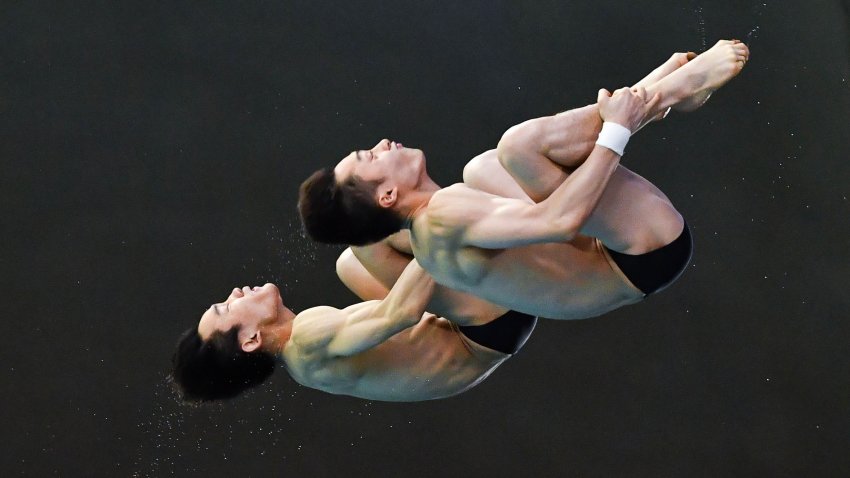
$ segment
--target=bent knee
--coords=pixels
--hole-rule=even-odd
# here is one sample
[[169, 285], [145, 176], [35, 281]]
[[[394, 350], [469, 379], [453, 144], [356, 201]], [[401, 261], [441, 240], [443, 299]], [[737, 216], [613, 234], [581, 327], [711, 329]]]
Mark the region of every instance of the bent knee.
[[350, 247], [344, 250], [336, 260], [336, 272], [339, 278], [344, 282], [347, 278], [351, 278], [354, 274], [359, 264], [359, 261], [352, 251]]
[[513, 126], [504, 132], [498, 144], [496, 149], [499, 162], [507, 168], [519, 161], [530, 154], [535, 154], [542, 140], [542, 135], [546, 118], [535, 118]]
[[499, 162], [503, 164], [505, 161], [509, 161], [518, 154], [521, 149], [527, 144], [526, 134], [524, 128], [525, 123], [521, 123], [510, 128], [504, 132], [497, 145], [496, 151]]
[[471, 159], [463, 168], [463, 182], [476, 189], [476, 184], [480, 184], [485, 181], [489, 174], [492, 174], [492, 167], [499, 163], [494, 150], [490, 150]]

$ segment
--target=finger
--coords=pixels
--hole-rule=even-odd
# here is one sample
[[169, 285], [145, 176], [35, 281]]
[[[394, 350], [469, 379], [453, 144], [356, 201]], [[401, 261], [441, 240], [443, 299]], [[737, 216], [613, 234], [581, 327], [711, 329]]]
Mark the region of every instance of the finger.
[[636, 88], [636, 93], [645, 103], [646, 101], [647, 94], [645, 88], [645, 87], [640, 87]]
[[607, 90], [603, 88], [598, 91], [597, 100], [598, 103], [602, 104], [607, 101], [611, 97], [611, 93]]

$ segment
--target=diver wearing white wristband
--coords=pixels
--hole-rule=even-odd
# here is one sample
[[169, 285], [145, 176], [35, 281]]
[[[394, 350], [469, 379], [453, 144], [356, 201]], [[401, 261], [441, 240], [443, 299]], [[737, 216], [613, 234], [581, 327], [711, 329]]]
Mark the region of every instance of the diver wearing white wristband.
[[627, 128], [619, 124], [611, 122], [604, 122], [597, 139], [596, 144], [603, 146], [617, 153], [619, 155], [623, 157], [624, 149], [631, 135], [631, 131]]

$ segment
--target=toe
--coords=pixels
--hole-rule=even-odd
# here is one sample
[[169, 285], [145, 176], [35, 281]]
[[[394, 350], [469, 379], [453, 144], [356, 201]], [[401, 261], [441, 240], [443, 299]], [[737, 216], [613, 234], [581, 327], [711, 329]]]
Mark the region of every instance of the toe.
[[676, 64], [680, 66], [682, 66], [686, 64], [689, 60], [689, 59], [686, 53], [678, 52], [673, 54], [670, 60]]

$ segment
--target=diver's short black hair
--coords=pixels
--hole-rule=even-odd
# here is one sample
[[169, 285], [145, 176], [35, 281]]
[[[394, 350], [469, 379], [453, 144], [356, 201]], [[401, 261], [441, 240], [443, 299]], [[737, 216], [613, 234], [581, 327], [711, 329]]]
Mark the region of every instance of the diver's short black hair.
[[275, 367], [275, 357], [268, 352], [258, 351], [250, 353], [243, 351], [238, 340], [239, 326], [235, 326], [226, 332], [216, 331], [204, 342], [196, 327], [186, 330], [179, 339], [172, 361], [173, 366], [172, 375], [173, 382], [182, 399], [187, 402], [205, 402], [232, 398], [249, 388], [259, 385], [271, 375]]
[[317, 171], [300, 185], [298, 207], [302, 223], [308, 235], [314, 240], [325, 243], [361, 246], [377, 242], [403, 228], [403, 220], [395, 211], [379, 206], [374, 197], [378, 182], [364, 180], [354, 174], [342, 182], [337, 182], [333, 168], [328, 167]]

